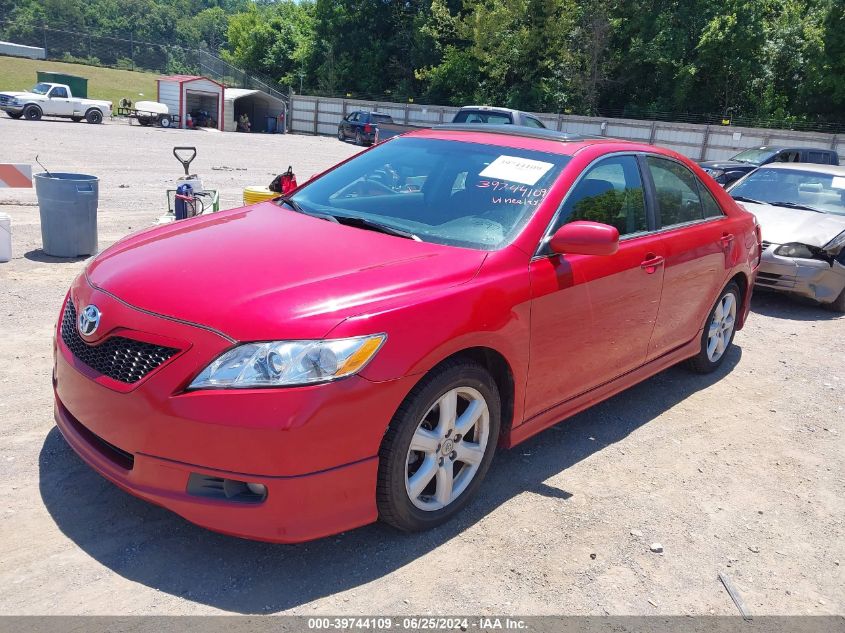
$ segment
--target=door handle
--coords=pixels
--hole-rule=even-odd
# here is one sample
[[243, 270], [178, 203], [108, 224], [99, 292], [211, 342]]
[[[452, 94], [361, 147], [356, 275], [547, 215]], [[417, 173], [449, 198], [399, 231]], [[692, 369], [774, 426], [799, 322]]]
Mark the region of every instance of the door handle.
[[639, 266], [649, 274], [652, 274], [656, 271], [657, 267], [663, 265], [665, 261], [664, 257], [649, 253], [644, 261]]
[[733, 234], [723, 233], [722, 238], [721, 236], [720, 242], [723, 248], [727, 250], [731, 247], [735, 237]]

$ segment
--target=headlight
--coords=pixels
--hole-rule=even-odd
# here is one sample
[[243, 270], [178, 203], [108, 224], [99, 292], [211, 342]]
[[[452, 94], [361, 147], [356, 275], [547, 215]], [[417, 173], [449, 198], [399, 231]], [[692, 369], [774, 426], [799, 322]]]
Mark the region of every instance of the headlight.
[[816, 254], [809, 246], [798, 243], [788, 243], [780, 246], [774, 251], [776, 255], [778, 255], [786, 257], [811, 259], [815, 258]]
[[279, 341], [243, 344], [224, 353], [203, 370], [190, 384], [189, 389], [215, 388], [242, 388], [287, 386], [326, 382], [353, 375], [362, 369], [376, 354], [386, 339], [385, 333], [371, 336], [329, 340]]
[[16, 106], [21, 104], [21, 101], [17, 98], [13, 98], [11, 101], [11, 105], [12, 105]]

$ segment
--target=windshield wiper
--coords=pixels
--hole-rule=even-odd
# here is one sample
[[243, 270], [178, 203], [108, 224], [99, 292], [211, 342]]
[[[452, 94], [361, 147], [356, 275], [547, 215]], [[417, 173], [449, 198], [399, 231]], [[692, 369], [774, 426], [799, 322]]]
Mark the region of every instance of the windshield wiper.
[[342, 224], [355, 225], [387, 234], [417, 241], [422, 241], [420, 237], [413, 233], [385, 224], [365, 218], [356, 216], [332, 215], [336, 220]]
[[303, 209], [300, 204], [291, 197], [283, 195], [275, 199], [278, 200], [277, 201], [287, 205], [297, 212], [305, 214], [310, 215], [308, 212]]
[[741, 202], [745, 202], [757, 204], [771, 204], [762, 201], [739, 195], [735, 196], [732, 196], [734, 200]]
[[778, 206], [795, 209], [812, 211], [819, 213], [825, 213], [823, 210], [810, 206], [798, 203], [781, 201], [774, 202], [770, 202], [771, 205]]

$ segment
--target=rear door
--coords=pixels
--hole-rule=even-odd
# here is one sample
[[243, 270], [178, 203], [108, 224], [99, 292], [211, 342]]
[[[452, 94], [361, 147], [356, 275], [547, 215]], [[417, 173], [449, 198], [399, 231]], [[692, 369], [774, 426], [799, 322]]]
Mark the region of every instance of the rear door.
[[653, 231], [654, 219], [646, 212], [646, 198], [637, 157], [632, 154], [617, 154], [600, 159], [589, 166], [567, 195], [547, 234], [551, 235], [563, 224], [576, 220], [589, 220], [617, 226], [621, 237], [618, 252], [611, 256], [569, 255], [552, 254], [545, 245], [532, 260], [530, 267], [532, 295], [530, 362], [526, 400], [526, 417], [530, 417], [602, 384], [643, 364], [657, 316], [663, 280], [663, 240]]
[[726, 282], [737, 246], [730, 222], [706, 187], [683, 163], [668, 157], [649, 155], [642, 159], [649, 185], [652, 189], [665, 257], [665, 269], [660, 307], [648, 354], [649, 360], [660, 356], [688, 342], [697, 337], [717, 295]]

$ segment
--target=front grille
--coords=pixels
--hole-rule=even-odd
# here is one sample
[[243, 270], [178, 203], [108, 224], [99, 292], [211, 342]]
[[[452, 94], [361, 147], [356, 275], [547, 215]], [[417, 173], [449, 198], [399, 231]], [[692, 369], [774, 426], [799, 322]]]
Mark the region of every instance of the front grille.
[[131, 384], [140, 380], [178, 352], [175, 348], [167, 347], [118, 336], [111, 337], [98, 345], [90, 345], [81, 338], [76, 326], [76, 310], [71, 300], [67, 301], [61, 327], [62, 340], [76, 358], [97, 372], [120, 382]]

